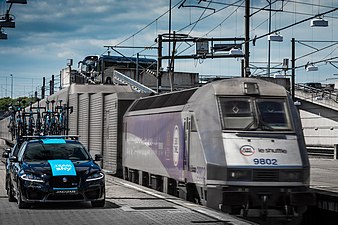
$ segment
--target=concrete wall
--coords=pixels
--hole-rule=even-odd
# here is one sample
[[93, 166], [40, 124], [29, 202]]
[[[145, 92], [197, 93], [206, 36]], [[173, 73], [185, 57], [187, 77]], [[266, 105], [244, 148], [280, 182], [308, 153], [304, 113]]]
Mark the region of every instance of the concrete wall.
[[[322, 146], [338, 144], [338, 122], [335, 121], [331, 119], [323, 117], [319, 114], [312, 113], [302, 110], [300, 110], [300, 114], [302, 123], [303, 130], [305, 138], [305, 141], [307, 145], [324, 145]], [[337, 115], [338, 117], [338, 112]]]

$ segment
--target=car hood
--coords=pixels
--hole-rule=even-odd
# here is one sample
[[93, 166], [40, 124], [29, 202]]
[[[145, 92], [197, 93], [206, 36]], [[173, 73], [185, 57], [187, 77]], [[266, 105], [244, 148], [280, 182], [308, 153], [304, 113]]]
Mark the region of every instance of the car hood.
[[[30, 162], [23, 162], [21, 167], [22, 171], [27, 172], [31, 172], [37, 174], [44, 174], [52, 176], [64, 175], [81, 175], [79, 176], [91, 174], [92, 172], [99, 171], [101, 170], [99, 166], [91, 160], [81, 161], [59, 160], [56, 162], [52, 162], [55, 160], [50, 160], [52, 161]], [[59, 174], [57, 169], [54, 168], [61, 165], [62, 167], [63, 165], [64, 173]]]

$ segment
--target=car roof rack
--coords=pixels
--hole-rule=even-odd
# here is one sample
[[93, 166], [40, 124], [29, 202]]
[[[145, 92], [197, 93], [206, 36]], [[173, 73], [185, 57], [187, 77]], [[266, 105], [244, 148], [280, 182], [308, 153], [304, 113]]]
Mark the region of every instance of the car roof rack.
[[64, 139], [77, 140], [79, 139], [79, 135], [48, 135], [44, 136], [22, 136], [22, 139], [25, 140], [43, 139], [52, 139], [50, 138], [57, 139]]

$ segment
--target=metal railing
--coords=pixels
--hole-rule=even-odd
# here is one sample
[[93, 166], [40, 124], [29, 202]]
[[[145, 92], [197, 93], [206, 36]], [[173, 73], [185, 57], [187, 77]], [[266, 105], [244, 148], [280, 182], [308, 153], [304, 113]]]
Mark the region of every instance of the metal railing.
[[156, 93], [153, 89], [149, 88], [142, 84], [123, 74], [115, 70], [114, 69], [113, 76], [114, 80], [116, 80], [121, 83], [130, 85], [132, 89], [138, 92], [143, 93]]
[[298, 90], [302, 91], [306, 93], [314, 94], [317, 99], [319, 100], [326, 99], [330, 99], [337, 103], [338, 103], [338, 94], [336, 91], [325, 88], [317, 88], [309, 86], [305, 84], [296, 84], [295, 87], [296, 90]]
[[317, 88], [309, 86], [305, 84], [297, 84], [295, 87], [295, 96], [300, 99], [303, 100], [317, 104], [338, 111], [338, 92], [332, 88]]
[[321, 145], [307, 145], [307, 150], [308, 154], [310, 157], [321, 158], [334, 159], [338, 159], [338, 144], [333, 144], [335, 145], [325, 145], [327, 146]]

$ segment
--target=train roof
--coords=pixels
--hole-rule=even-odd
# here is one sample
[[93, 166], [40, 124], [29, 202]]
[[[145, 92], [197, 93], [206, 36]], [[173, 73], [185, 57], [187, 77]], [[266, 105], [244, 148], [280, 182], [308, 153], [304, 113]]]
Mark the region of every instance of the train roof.
[[140, 57], [141, 58], [132, 57], [114, 56], [107, 55], [103, 55], [99, 58], [102, 59], [107, 62], [111, 62], [126, 63], [132, 63], [130, 62], [136, 63], [138, 61], [139, 63], [148, 64], [152, 64], [157, 62], [157, 60], [148, 58], [144, 58]]
[[176, 106], [185, 105], [193, 94], [194, 94], [197, 89], [198, 88], [191, 88], [193, 89], [188, 89], [181, 91], [177, 91], [163, 94], [159, 95], [141, 98], [136, 100], [134, 104], [132, 106], [129, 111], [145, 110], [149, 109], [153, 109], [165, 107], [172, 107]]
[[227, 95], [232, 96], [256, 94], [263, 96], [265, 95], [280, 96], [287, 96], [287, 92], [283, 86], [267, 81], [261, 79], [253, 78], [232, 78], [230, 79], [225, 79], [209, 83], [203, 86], [202, 89], [206, 89], [211, 88], [214, 90], [214, 95]]
[[[106, 84], [108, 85], [102, 84], [98, 85], [82, 84], [71, 84], [70, 86], [66, 87], [52, 95], [48, 96], [44, 99], [41, 100], [40, 103], [44, 104], [46, 100], [50, 101], [54, 100], [55, 101], [63, 100], [64, 103], [69, 101], [68, 100], [70, 95], [75, 94], [84, 94], [86, 93], [91, 94], [100, 93], [100, 92], [109, 94], [110, 93], [131, 93], [133, 92], [132, 88], [128, 85], [116, 85]], [[37, 102], [32, 105], [35, 106], [37, 105]]]
[[109, 93], [129, 92], [133, 92], [133, 91], [130, 86], [126, 85], [116, 85], [106, 84], [108, 85], [102, 84], [98, 85], [82, 84], [73, 84], [69, 86], [56, 93], [48, 97], [53, 99], [54, 95], [59, 95], [65, 92], [69, 95], [77, 93], [77, 94], [90, 93], [108, 92]]
[[216, 81], [203, 85], [202, 87], [189, 89], [152, 96], [137, 99], [132, 105], [129, 110], [129, 112], [144, 110], [148, 110], [157, 111], [161, 108], [166, 108], [171, 107], [171, 109], [175, 111], [183, 109], [185, 105], [189, 105], [189, 107], [194, 107], [191, 105], [202, 104], [209, 98], [206, 96], [239, 96], [252, 95], [284, 97], [288, 95], [287, 92], [283, 86], [259, 79], [255, 78], [231, 78]]

